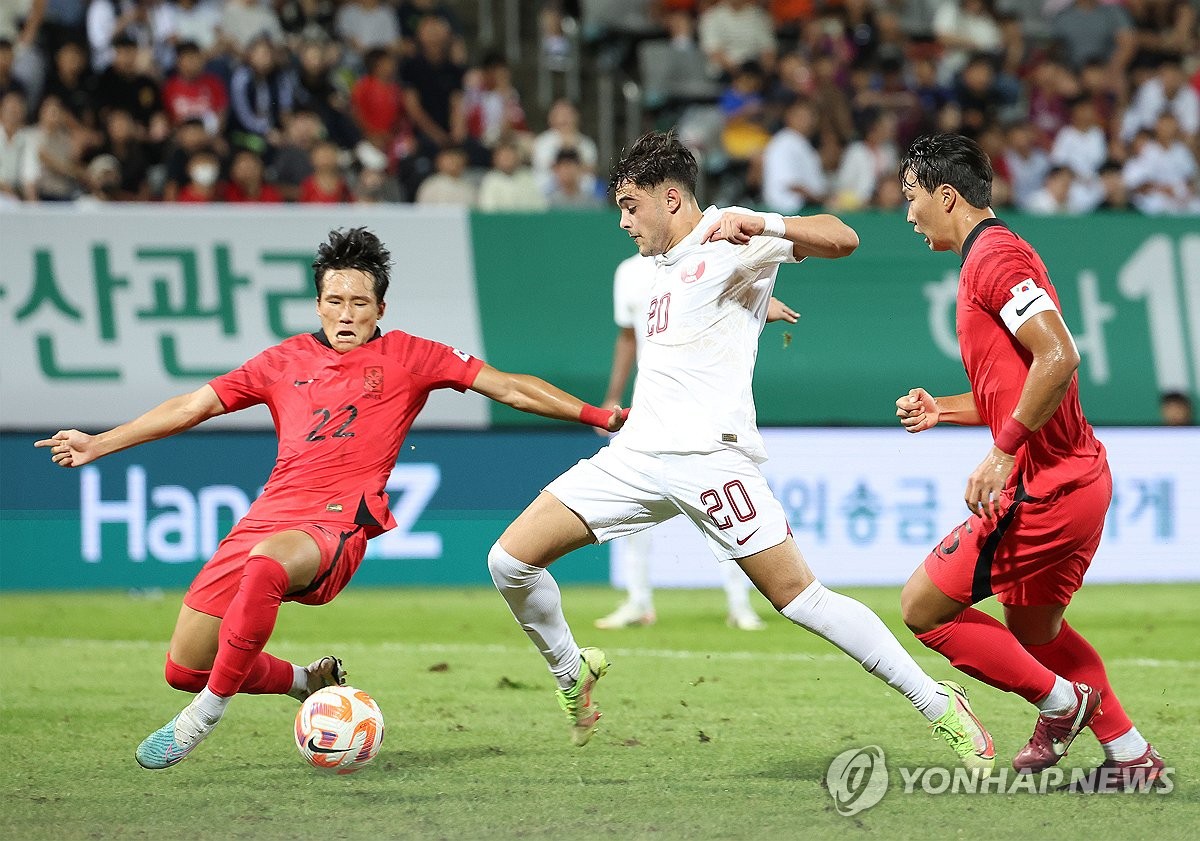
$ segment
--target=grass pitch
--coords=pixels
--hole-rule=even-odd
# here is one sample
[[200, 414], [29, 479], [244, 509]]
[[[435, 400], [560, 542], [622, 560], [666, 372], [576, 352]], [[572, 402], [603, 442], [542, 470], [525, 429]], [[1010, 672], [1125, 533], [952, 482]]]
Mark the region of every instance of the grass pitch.
[[[190, 697], [164, 686], [160, 669], [180, 594], [137, 598], [122, 594], [4, 595], [0, 600], [0, 737], [8, 755], [0, 782], [0, 839], [544, 839], [1047, 838], [1200, 838], [1200, 790], [1194, 769], [1200, 745], [1200, 585], [1085, 587], [1068, 616], [1107, 658], [1113, 682], [1138, 726], [1175, 769], [1171, 794], [1098, 797], [1060, 794], [905, 794], [898, 766], [954, 766], [951, 756], [907, 703], [823, 641], [772, 615], [764, 633], [727, 630], [720, 592], [659, 591], [658, 626], [600, 633], [590, 623], [613, 607], [617, 594], [602, 588], [566, 588], [565, 605], [580, 642], [605, 647], [614, 666], [596, 692], [606, 716], [596, 737], [583, 749], [572, 748], [543, 663], [493, 590], [350, 590], [326, 608], [285, 606], [270, 650], [301, 663], [330, 652], [344, 656], [353, 684], [375, 695], [386, 717], [387, 735], [379, 758], [367, 769], [346, 777], [322, 775], [303, 764], [291, 740], [294, 700], [276, 697], [238, 697], [217, 731], [180, 766], [145, 772], [132, 759], [137, 742], [179, 710]], [[878, 744], [885, 751], [893, 782], [881, 803], [848, 819], [838, 814], [823, 781], [830, 760], [845, 749]], [[960, 676], [997, 743], [999, 768], [1027, 740], [1035, 716], [1026, 703]], [[956, 674], [939, 657], [930, 655], [902, 628], [895, 589], [847, 589], [879, 613], [926, 668], [940, 679]], [[1089, 767], [1103, 757], [1090, 732], [1079, 739], [1063, 767]]]

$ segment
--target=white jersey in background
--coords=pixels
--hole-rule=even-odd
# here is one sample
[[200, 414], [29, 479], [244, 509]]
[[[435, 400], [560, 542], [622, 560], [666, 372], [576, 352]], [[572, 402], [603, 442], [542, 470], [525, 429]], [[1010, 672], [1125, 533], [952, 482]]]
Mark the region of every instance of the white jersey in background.
[[702, 244], [700, 240], [724, 212], [755, 213], [738, 207], [720, 209], [709, 206], [696, 228], [670, 251], [654, 259], [655, 269], [640, 322], [633, 325], [639, 336], [637, 377], [629, 419], [612, 444], [645, 453], [710, 453], [726, 448], [737, 450], [759, 463], [767, 459], [758, 429], [751, 385], [759, 342], [779, 264], [793, 261], [793, 243], [783, 238], [758, 236], [741, 246], [722, 241]]
[[655, 257], [643, 257], [638, 253], [621, 261], [614, 272], [614, 320], [617, 327], [634, 329], [636, 355], [640, 359], [646, 337], [645, 320], [650, 291], [656, 267]]

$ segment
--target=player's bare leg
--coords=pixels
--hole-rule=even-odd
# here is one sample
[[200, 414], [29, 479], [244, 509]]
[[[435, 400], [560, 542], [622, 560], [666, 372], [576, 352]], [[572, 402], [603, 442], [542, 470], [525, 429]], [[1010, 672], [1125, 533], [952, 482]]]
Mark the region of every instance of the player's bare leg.
[[994, 763], [994, 750], [991, 737], [972, 712], [961, 687], [948, 682], [940, 684], [924, 673], [875, 613], [857, 601], [827, 589], [817, 581], [790, 535], [781, 544], [737, 561], [750, 579], [782, 616], [831, 642], [863, 666], [865, 670], [887, 683], [903, 695], [930, 721], [933, 732], [948, 743], [966, 767], [989, 773]]
[[579, 649], [563, 614], [560, 589], [546, 567], [569, 552], [595, 542], [594, 536], [580, 518], [551, 494], [542, 492], [506, 530], [489, 554], [488, 561], [492, 579], [524, 631], [542, 654], [559, 685], [557, 699], [572, 723], [571, 740], [577, 745], [587, 744], [601, 715], [591, 695], [595, 683], [609, 668], [604, 653], [596, 648]]
[[[283, 596], [309, 585], [316, 576], [321, 560], [319, 548], [310, 536], [300, 531], [287, 529], [261, 542], [251, 550], [239, 590], [221, 620], [184, 607], [173, 635], [167, 668], [168, 681], [198, 681], [205, 671], [197, 666], [209, 665], [206, 683], [188, 706], [140, 744], [135, 755], [140, 765], [154, 770], [169, 767], [184, 759], [218, 724], [232, 696], [239, 691], [285, 693], [297, 688], [298, 676], [294, 665], [262, 654], [273, 627]], [[335, 658], [329, 670], [336, 676], [342, 671]], [[308, 691], [309, 681], [305, 673], [303, 690]], [[319, 669], [326, 657], [314, 664]], [[184, 662], [174, 660], [176, 653]]]

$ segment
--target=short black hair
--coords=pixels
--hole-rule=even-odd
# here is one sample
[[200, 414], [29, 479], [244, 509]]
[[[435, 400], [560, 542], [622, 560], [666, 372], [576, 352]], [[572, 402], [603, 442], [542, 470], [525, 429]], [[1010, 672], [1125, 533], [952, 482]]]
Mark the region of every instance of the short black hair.
[[1160, 398], [1160, 405], [1165, 405], [1171, 403], [1177, 403], [1185, 405], [1191, 408], [1192, 404], [1191, 398], [1185, 393], [1177, 390], [1163, 392]]
[[931, 193], [944, 183], [950, 185], [972, 206], [985, 209], [991, 205], [993, 170], [989, 157], [976, 142], [962, 135], [944, 133], [922, 136], [912, 143], [897, 172], [903, 186], [906, 173], [911, 170], [916, 183]]
[[610, 190], [614, 194], [623, 186], [628, 184], [641, 189], [651, 189], [669, 181], [683, 187], [690, 195], [695, 195], [698, 170], [696, 159], [673, 131], [661, 132], [649, 132], [638, 139], [613, 168], [609, 184]]
[[391, 257], [390, 253], [376, 235], [364, 227], [347, 229], [337, 229], [330, 232], [327, 240], [318, 247], [317, 256], [312, 265], [314, 272], [314, 282], [319, 300], [326, 272], [341, 269], [355, 269], [371, 275], [373, 279], [374, 291], [378, 303], [383, 304], [390, 280]]

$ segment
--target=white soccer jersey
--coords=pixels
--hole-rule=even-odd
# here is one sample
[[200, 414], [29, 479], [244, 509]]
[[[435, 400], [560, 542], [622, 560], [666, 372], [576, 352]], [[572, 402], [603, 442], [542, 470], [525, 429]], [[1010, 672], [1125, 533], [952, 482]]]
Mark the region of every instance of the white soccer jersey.
[[614, 321], [620, 328], [633, 328], [636, 342], [636, 353], [640, 357], [645, 339], [644, 319], [649, 299], [649, 295], [656, 267], [655, 258], [636, 254], [620, 262], [614, 274]]
[[669, 252], [657, 258], [642, 321], [634, 328], [645, 337], [638, 355], [638, 373], [629, 419], [613, 444], [646, 453], [705, 453], [727, 448], [738, 449], [756, 462], [766, 461], [766, 453], [758, 429], [751, 385], [758, 346], [779, 264], [794, 261], [792, 243], [784, 238], [755, 237], [742, 247], [724, 241], [702, 244], [700, 240], [724, 212], [754, 213], [739, 207], [720, 209], [709, 206], [697, 227]]

